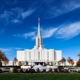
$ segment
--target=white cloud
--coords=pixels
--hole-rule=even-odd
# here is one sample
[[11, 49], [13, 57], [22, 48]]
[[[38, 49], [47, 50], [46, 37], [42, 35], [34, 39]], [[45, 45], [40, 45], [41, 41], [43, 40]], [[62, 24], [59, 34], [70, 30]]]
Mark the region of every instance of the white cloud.
[[[48, 15], [48, 16], [45, 17], [50, 18], [58, 16], [62, 14], [64, 14], [68, 12], [78, 8], [79, 6], [80, 8], [80, 1], [76, 0], [68, 0], [70, 1], [63, 0], [65, 1], [61, 1], [63, 2], [59, 4], [59, 2], [55, 2], [57, 3], [53, 5], [49, 5], [51, 4], [51, 2], [49, 3], [46, 1], [49, 6], [47, 7], [47, 11], [45, 11], [45, 15], [49, 14]], [[54, 2], [53, 1], [53, 3], [54, 3]], [[57, 5], [56, 6], [56, 4], [57, 4]]]
[[53, 35], [58, 28], [52, 28], [48, 29], [44, 29], [44, 31], [42, 28], [42, 33], [41, 31], [42, 34], [43, 39], [44, 38], [48, 38], [52, 36], [53, 36]]
[[80, 22], [75, 22], [77, 23], [74, 23], [61, 27], [56, 33], [57, 38], [61, 38], [68, 39], [76, 36], [80, 34]]
[[0, 16], [0, 18], [5, 19], [6, 19], [6, 20], [10, 18], [13, 14], [11, 11], [7, 11], [5, 10]]
[[0, 48], [1, 51], [5, 52], [9, 52], [13, 49], [9, 48]]
[[[41, 34], [42, 38], [48, 38], [54, 35], [54, 34], [57, 30], [59, 28], [47, 28], [45, 29], [41, 28]], [[32, 28], [35, 29], [37, 32], [37, 28], [35, 27]], [[37, 36], [35, 31], [35, 37], [33, 39]]]
[[23, 37], [27, 39], [29, 36], [33, 41], [35, 39], [36, 33], [35, 31], [33, 32], [21, 34], [17, 34], [12, 36], [19, 37]]
[[18, 7], [14, 8], [11, 8], [10, 12], [11, 11], [12, 11], [14, 16], [14, 18], [18, 19], [22, 17], [22, 12], [23, 14], [24, 10], [25, 9]]
[[26, 37], [31, 37], [33, 39], [36, 35], [36, 33], [34, 32], [29, 32], [31, 33], [27, 33], [23, 34], [23, 37], [28, 38]]
[[[50, 28], [48, 29], [41, 29], [41, 35], [43, 38], [47, 38], [52, 37], [55, 32], [56, 32], [58, 28]], [[37, 34], [37, 32], [35, 31], [33, 32], [27, 33], [14, 35], [14, 36], [19, 37], [23, 37], [27, 39], [29, 37], [33, 40], [36, 38]], [[36, 29], [35, 27], [34, 29]]]
[[[22, 12], [20, 10], [18, 11], [12, 9], [10, 10], [6, 10], [2, 12], [4, 13], [0, 14], [0, 19], [2, 19], [7, 22], [9, 23], [12, 22], [16, 23], [21, 22], [20, 20], [21, 16], [20, 12]], [[18, 9], [17, 8], [17, 10], [18, 10]]]
[[22, 22], [17, 19], [15, 19], [11, 21], [14, 23], [20, 23]]
[[17, 37], [21, 37], [23, 36], [19, 34], [15, 34], [13, 36]]
[[65, 1], [63, 5], [65, 8], [65, 9], [70, 10], [72, 10], [76, 8], [80, 7], [80, 2], [76, 0], [71, 0], [69, 1]]
[[0, 19], [2, 19], [6, 21], [7, 22], [20, 23], [21, 23], [21, 21], [32, 14], [35, 10], [36, 9], [30, 9], [25, 11], [23, 8], [17, 7], [16, 8], [12, 8], [9, 10], [4, 10], [0, 15]]
[[31, 9], [33, 10], [28, 10], [22, 13], [22, 18], [24, 19], [32, 14], [35, 10], [36, 9]]
[[[73, 23], [66, 25], [62, 25], [62, 27], [53, 28], [49, 28], [43, 29], [41, 27], [41, 34], [42, 38], [48, 38], [54, 36], [59, 39], [69, 39], [74, 37], [80, 34], [80, 22], [75, 22], [77, 23]], [[35, 31], [33, 32], [27, 33], [14, 35], [14, 36], [19, 37], [23, 37], [27, 39], [29, 36], [33, 41], [37, 35], [37, 32]], [[36, 30], [38, 29], [34, 28], [32, 28]]]

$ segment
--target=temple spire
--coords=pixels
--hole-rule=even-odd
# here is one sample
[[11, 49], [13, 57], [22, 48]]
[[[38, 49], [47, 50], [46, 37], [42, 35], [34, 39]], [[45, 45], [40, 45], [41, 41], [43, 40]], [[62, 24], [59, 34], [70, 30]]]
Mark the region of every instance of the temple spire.
[[38, 18], [38, 37], [40, 37], [40, 18]]
[[40, 18], [38, 18], [38, 33], [36, 37], [36, 44], [34, 48], [40, 49], [44, 48], [42, 44], [42, 38], [40, 32]]

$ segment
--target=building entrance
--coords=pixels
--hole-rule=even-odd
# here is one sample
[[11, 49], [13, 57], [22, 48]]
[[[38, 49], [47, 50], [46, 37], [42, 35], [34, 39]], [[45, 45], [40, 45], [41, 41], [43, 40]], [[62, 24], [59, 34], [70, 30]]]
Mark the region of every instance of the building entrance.
[[44, 62], [35, 62], [35, 65], [40, 65], [38, 64], [43, 65], [44, 65]]

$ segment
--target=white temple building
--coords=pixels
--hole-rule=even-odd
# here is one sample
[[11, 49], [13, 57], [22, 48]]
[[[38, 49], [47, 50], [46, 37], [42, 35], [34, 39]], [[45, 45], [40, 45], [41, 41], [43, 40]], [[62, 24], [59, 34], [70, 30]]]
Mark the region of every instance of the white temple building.
[[40, 64], [38, 63], [42, 64], [45, 63], [56, 62], [62, 59], [62, 51], [61, 50], [47, 49], [43, 46], [42, 41], [42, 37], [40, 31], [40, 18], [38, 18], [38, 32], [36, 38], [36, 43], [34, 47], [35, 48], [30, 49], [26, 49], [22, 51], [17, 51], [17, 57], [18, 61], [22, 61], [23, 62], [28, 61], [26, 62], [31, 63], [35, 65], [36, 64]]

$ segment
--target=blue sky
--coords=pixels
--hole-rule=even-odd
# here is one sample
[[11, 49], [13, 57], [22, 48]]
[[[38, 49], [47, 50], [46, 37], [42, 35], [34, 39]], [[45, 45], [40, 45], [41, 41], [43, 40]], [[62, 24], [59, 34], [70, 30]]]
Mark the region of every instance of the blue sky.
[[77, 54], [80, 53], [80, 0], [0, 0], [0, 50], [2, 50], [6, 55], [9, 59], [9, 60], [13, 60], [16, 55], [17, 50], [31, 49], [35, 46], [35, 37], [37, 34], [38, 21], [37, 21], [39, 16], [41, 20], [41, 34], [43, 38], [43, 44], [45, 48], [49, 49], [62, 50], [62, 56], [66, 58], [70, 57], [75, 60], [78, 60]]

